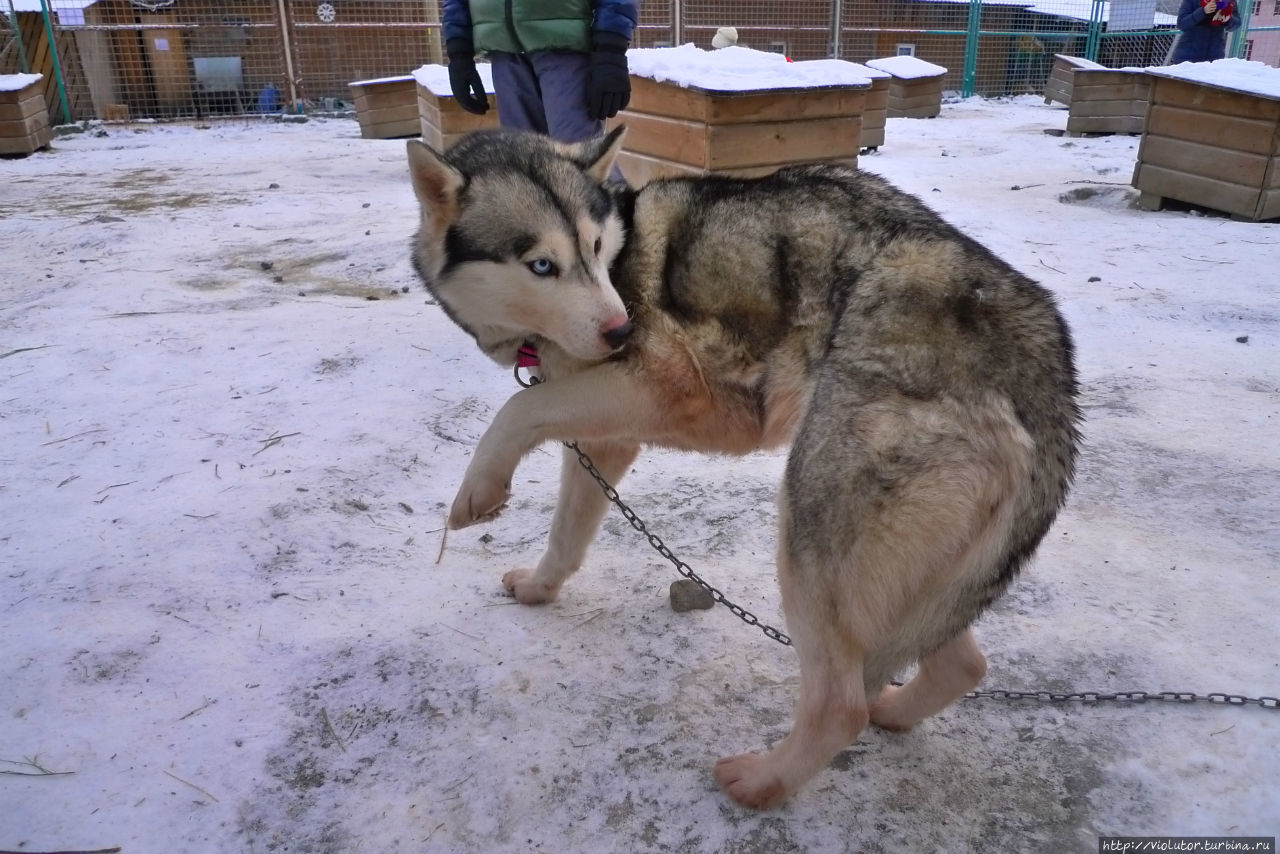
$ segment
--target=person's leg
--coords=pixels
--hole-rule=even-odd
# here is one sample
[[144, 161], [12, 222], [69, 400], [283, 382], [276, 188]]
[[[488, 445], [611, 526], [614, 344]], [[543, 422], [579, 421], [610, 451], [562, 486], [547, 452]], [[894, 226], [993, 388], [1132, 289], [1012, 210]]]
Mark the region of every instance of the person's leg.
[[490, 55], [494, 87], [498, 105], [498, 113], [501, 126], [507, 128], [533, 131], [545, 134], [549, 131], [543, 107], [542, 93], [534, 67], [528, 56], [499, 52], [495, 52]]
[[540, 90], [548, 133], [555, 139], [565, 142], [577, 142], [604, 134], [604, 122], [588, 117], [587, 87], [590, 71], [590, 58], [588, 54], [564, 51], [536, 52], [528, 56]]

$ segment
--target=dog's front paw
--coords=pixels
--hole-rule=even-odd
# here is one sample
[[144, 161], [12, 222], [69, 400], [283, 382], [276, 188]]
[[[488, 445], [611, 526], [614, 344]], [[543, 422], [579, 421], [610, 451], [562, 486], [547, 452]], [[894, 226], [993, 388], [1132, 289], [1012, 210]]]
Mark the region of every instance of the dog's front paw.
[[510, 494], [509, 483], [499, 478], [479, 477], [474, 475], [469, 471], [453, 503], [447, 525], [454, 530], [496, 518], [506, 506]]
[[767, 757], [757, 754], [744, 754], [717, 761], [714, 772], [719, 783], [732, 798], [740, 805], [754, 809], [770, 809], [782, 803], [790, 794], [783, 782], [777, 775]]
[[519, 602], [526, 605], [541, 604], [553, 601], [557, 597], [559, 588], [537, 580], [535, 571], [528, 569], [518, 569], [507, 572], [502, 579], [504, 587]]

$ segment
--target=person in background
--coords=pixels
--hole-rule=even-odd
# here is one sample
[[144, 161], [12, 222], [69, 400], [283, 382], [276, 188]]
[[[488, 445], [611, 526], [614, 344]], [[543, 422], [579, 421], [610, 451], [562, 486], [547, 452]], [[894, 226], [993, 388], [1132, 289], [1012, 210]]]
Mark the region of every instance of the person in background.
[[1168, 62], [1174, 64], [1185, 62], [1206, 62], [1224, 58], [1226, 54], [1227, 34], [1239, 28], [1242, 22], [1237, 14], [1236, 0], [1182, 0], [1177, 17], [1177, 26], [1180, 31], [1172, 48]]
[[617, 114], [630, 100], [630, 85], [626, 53], [638, 20], [638, 0], [444, 0], [443, 24], [451, 89], [458, 104], [471, 113], [484, 114], [489, 106], [475, 63], [476, 54], [488, 54], [502, 127], [535, 131], [565, 142], [577, 142], [604, 133], [604, 120]]

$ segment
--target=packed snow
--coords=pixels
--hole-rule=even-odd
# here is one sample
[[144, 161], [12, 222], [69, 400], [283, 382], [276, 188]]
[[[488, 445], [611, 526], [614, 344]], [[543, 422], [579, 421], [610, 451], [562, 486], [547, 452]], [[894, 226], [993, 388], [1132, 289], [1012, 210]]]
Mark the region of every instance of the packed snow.
[[913, 56], [901, 55], [868, 60], [866, 64], [873, 68], [889, 73], [898, 79], [915, 79], [936, 77], [946, 74], [948, 69]]
[[[407, 252], [419, 215], [407, 178], [403, 140], [362, 140], [355, 121], [318, 119], [302, 125], [229, 119], [206, 127], [178, 124], [111, 125], [55, 139], [51, 150], [0, 165], [0, 713], [0, 850], [164, 852], [581, 852], [1096, 851], [1099, 835], [1277, 835], [1280, 714], [1254, 705], [963, 700], [905, 736], [870, 729], [783, 809], [762, 815], [739, 809], [718, 789], [710, 770], [717, 757], [776, 743], [789, 729], [798, 671], [792, 653], [722, 609], [674, 614], [667, 599], [676, 572], [613, 512], [584, 568], [551, 606], [517, 606], [501, 589], [503, 572], [538, 561], [556, 496], [559, 449], [539, 449], [518, 470], [511, 507], [496, 522], [442, 536], [443, 516], [484, 426], [517, 386], [455, 327], [414, 278]], [[1280, 479], [1280, 225], [1237, 222], [1202, 210], [1139, 211], [1130, 183], [1137, 137], [1062, 137], [1067, 111], [1025, 98], [947, 103], [937, 120], [889, 119], [885, 144], [859, 167], [887, 176], [1056, 294], [1075, 335], [1087, 426], [1076, 489], [1032, 565], [975, 629], [991, 663], [983, 688], [1044, 692], [1178, 691], [1279, 697]], [[731, 459], [646, 451], [620, 486], [624, 499], [694, 569], [765, 622], [782, 625], [772, 563], [781, 452]]]

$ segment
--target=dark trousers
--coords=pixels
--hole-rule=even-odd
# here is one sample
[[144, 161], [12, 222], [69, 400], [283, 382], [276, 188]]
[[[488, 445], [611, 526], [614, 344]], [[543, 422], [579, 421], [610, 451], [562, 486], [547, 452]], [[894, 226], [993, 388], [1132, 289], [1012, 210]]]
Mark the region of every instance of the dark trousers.
[[528, 54], [492, 53], [490, 59], [501, 126], [509, 128], [535, 131], [565, 142], [576, 142], [603, 134], [604, 123], [588, 117], [586, 95], [590, 58], [587, 54], [567, 51], [543, 51]]

